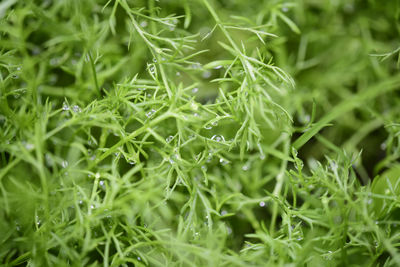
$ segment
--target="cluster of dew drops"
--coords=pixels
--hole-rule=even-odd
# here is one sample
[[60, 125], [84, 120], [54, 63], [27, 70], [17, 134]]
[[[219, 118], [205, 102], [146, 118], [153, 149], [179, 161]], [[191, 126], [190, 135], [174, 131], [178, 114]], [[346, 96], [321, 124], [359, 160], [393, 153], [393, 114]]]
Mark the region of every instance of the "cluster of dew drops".
[[77, 105], [72, 105], [71, 107], [68, 103], [64, 102], [63, 101], [62, 110], [65, 111], [70, 111], [70, 110], [75, 113], [80, 113], [82, 112], [81, 108]]

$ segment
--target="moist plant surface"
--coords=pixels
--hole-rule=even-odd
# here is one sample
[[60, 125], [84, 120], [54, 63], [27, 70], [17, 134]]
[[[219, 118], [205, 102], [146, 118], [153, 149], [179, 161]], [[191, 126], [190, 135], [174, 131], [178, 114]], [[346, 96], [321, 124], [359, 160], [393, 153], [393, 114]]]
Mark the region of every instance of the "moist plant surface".
[[282, 1], [278, 0], [243, 1], [239, 0], [108, 0], [45, 0], [2, 0], [0, 4], [0, 264], [7, 266], [400, 266], [400, 72], [400, 1], [358, 0], [319, 1], [315, 0]]

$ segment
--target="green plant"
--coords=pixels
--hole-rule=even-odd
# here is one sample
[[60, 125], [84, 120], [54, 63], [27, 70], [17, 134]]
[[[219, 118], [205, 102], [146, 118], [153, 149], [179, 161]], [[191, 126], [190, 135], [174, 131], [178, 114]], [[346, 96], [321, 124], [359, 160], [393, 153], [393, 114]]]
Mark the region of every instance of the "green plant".
[[23, 1], [7, 0], [0, 3], [0, 259], [4, 265], [53, 266], [82, 265], [88, 266], [192, 266], [375, 265], [400, 266], [399, 237], [398, 161], [400, 156], [399, 123], [400, 106], [398, 65], [399, 1], [393, 1], [384, 5], [378, 1], [298, 1], [264, 0], [255, 5], [242, 1], [184, 0], [180, 1], [154, 0]]

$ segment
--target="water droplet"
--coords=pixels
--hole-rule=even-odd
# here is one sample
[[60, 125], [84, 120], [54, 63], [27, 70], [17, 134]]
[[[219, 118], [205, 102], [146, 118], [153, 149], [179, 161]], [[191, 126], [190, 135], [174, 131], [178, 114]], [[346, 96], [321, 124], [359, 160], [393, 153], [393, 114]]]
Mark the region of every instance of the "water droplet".
[[69, 110], [69, 107], [67, 103], [65, 102], [64, 101], [62, 109], [65, 111]]
[[180, 72], [176, 72], [176, 76], [180, 76], [182, 74]]
[[228, 226], [226, 228], [228, 235], [232, 234], [232, 228]]
[[174, 139], [174, 136], [171, 135], [166, 138], [166, 142], [169, 143]]
[[172, 158], [168, 158], [168, 161], [170, 164], [174, 164], [175, 162]]
[[47, 166], [53, 166], [53, 161], [51, 157], [51, 155], [46, 153], [45, 156], [45, 158]]
[[40, 218], [38, 216], [34, 217], [36, 218], [36, 223], [39, 227], [41, 223], [41, 222]]
[[192, 70], [193, 69], [200, 69], [201, 68], [201, 64], [198, 62], [194, 63], [191, 65]]
[[204, 165], [202, 165], [201, 168], [203, 171], [207, 171], [207, 167]]
[[137, 257], [137, 260], [140, 261], [141, 261], [141, 257]]
[[84, 204], [83, 203], [82, 199], [81, 201], [80, 199], [78, 203], [80, 204], [78, 205], [80, 205]]
[[221, 216], [225, 216], [228, 212], [226, 210], [222, 210], [221, 212]]
[[68, 166], [68, 161], [64, 160], [61, 162], [61, 166], [64, 168], [67, 168]]
[[194, 94], [198, 92], [199, 90], [200, 89], [196, 87], [192, 89], [192, 93], [194, 93]]
[[172, 157], [177, 160], [180, 160], [181, 159], [179, 154], [175, 153], [175, 155], [174, 153]]
[[41, 53], [41, 49], [39, 47], [35, 47], [33, 48], [32, 49], [32, 55], [37, 55]]
[[170, 31], [174, 31], [176, 27], [176, 25], [178, 22], [177, 18], [176, 20], [175, 18], [172, 22], [172, 24], [168, 26], [168, 27]]
[[204, 128], [208, 130], [212, 129], [212, 126], [210, 125], [205, 125]]
[[21, 67], [17, 67], [17, 71], [20, 71], [21, 69]]
[[136, 161], [134, 160], [128, 160], [127, 163], [131, 165], [135, 165], [136, 163]]
[[210, 124], [213, 126], [217, 126], [218, 125], [218, 121], [215, 121]]
[[72, 106], [72, 111], [76, 113], [80, 113], [81, 112], [81, 108], [77, 105], [73, 105], [75, 106]]
[[219, 66], [215, 66], [214, 69], [220, 69], [224, 66], [221, 65], [217, 65]]
[[332, 161], [329, 166], [330, 166], [331, 170], [333, 171], [337, 171], [338, 167], [337, 163], [333, 161]]
[[266, 203], [263, 201], [262, 200], [259, 204], [260, 207], [265, 207]]
[[191, 102], [191, 108], [196, 111], [197, 109], [198, 111], [198, 104], [194, 102]]
[[59, 58], [51, 58], [50, 61], [50, 65], [55, 66], [56, 64], [57, 66], [59, 62]]
[[211, 77], [212, 73], [209, 71], [205, 71], [202, 73], [202, 77], [205, 79], [209, 79]]
[[219, 163], [220, 161], [221, 165], [225, 166], [225, 165], [229, 164], [229, 161], [226, 160], [222, 158], [220, 158]]
[[153, 65], [152, 64], [149, 68], [150, 75], [151, 74], [155, 74], [156, 70], [155, 66]]
[[93, 146], [97, 145], [97, 141], [94, 139], [92, 140], [91, 138], [89, 141], [88, 139], [88, 144], [89, 146]]
[[211, 138], [211, 140], [213, 140], [217, 142], [225, 142], [225, 138], [221, 135], [213, 135]]
[[10, 78], [14, 79], [18, 79], [20, 77], [18, 75], [14, 74], [10, 76], [12, 77]]
[[30, 143], [26, 143], [25, 146], [25, 148], [29, 151], [33, 149], [34, 147], [34, 145]]
[[242, 170], [244, 171], [248, 171], [250, 169], [250, 165], [251, 164], [247, 163], [246, 164], [242, 166]]
[[283, 7], [282, 8], [283, 13], [284, 12], [288, 12], [289, 10], [289, 8], [285, 6]]
[[381, 150], [386, 150], [387, 146], [385, 142], [380, 145]]
[[303, 169], [304, 165], [303, 161], [298, 159], [296, 159], [295, 169], [296, 167], [296, 169], [301, 171]]
[[144, 28], [147, 27], [148, 24], [147, 21], [142, 21], [140, 24], [140, 26]]
[[95, 208], [94, 205], [90, 205], [90, 209], [94, 209]]
[[150, 111], [146, 113], [146, 116], [149, 118], [151, 118], [154, 114], [156, 111], [155, 109], [151, 109]]

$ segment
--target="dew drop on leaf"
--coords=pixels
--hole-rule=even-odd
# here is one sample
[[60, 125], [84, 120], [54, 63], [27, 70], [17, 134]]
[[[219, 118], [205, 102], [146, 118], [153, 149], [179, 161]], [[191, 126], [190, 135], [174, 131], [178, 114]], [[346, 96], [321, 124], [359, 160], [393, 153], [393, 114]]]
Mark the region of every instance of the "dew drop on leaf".
[[76, 113], [80, 113], [81, 112], [81, 108], [77, 105], [73, 105], [75, 106], [72, 106], [72, 111]]
[[151, 118], [154, 114], [156, 111], [157, 110], [151, 109], [150, 111], [146, 113], [146, 117]]
[[65, 102], [63, 102], [62, 110], [67, 111], [70, 109], [67, 103]]
[[171, 135], [167, 137], [166, 140], [167, 143], [169, 143], [175, 138]]
[[213, 140], [217, 142], [225, 142], [225, 140], [224, 136], [220, 135], [213, 135], [211, 138], [211, 140]]
[[68, 161], [64, 160], [61, 162], [61, 166], [64, 168], [68, 167]]

